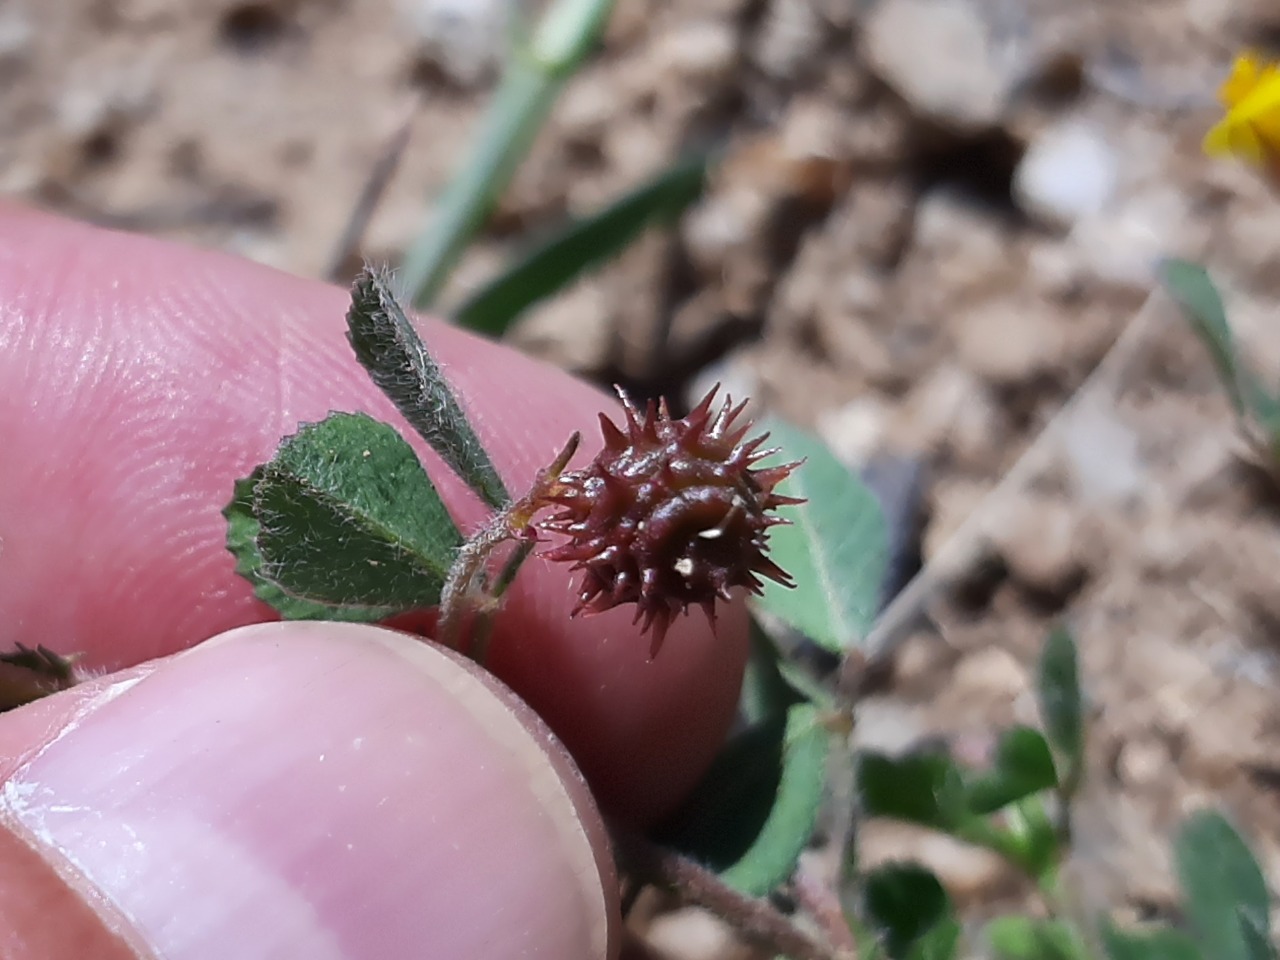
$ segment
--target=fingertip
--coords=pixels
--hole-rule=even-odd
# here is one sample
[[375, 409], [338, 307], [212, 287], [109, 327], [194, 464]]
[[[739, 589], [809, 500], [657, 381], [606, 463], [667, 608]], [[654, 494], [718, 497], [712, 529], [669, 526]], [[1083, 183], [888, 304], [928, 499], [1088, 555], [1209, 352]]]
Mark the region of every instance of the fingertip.
[[166, 661], [141, 677], [106, 678], [90, 686], [57, 734], [34, 749], [11, 771], [0, 794], [0, 823], [56, 869], [79, 899], [100, 906], [101, 936], [143, 944], [152, 955], [186, 959], [291, 955], [327, 958], [449, 956], [602, 958], [617, 955], [618, 893], [603, 826], [574, 767], [541, 722], [505, 688], [453, 655], [388, 630], [345, 624], [295, 623], [245, 627]]

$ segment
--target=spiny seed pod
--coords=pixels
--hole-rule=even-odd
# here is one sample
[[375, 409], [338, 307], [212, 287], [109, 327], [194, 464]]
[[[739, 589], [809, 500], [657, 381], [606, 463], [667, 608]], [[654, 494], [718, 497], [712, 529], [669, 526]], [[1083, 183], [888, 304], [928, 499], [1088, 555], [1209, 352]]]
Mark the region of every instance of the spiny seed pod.
[[585, 469], [561, 474], [542, 497], [543, 505], [562, 508], [536, 524], [539, 529], [564, 535], [568, 540], [543, 554], [552, 560], [573, 562], [572, 570], [584, 570], [575, 614], [600, 612], [625, 603], [636, 604], [636, 621], [652, 632], [650, 659], [657, 655], [672, 619], [696, 603], [714, 624], [716, 599], [728, 600], [735, 586], [760, 594], [764, 576], [791, 588], [791, 577], [766, 556], [767, 528], [788, 521], [770, 514], [778, 506], [803, 502], [774, 492], [775, 487], [800, 464], [791, 463], [760, 470], [751, 467], [778, 450], [760, 450], [768, 434], [743, 442], [751, 423], [736, 423], [746, 404], [733, 406], [728, 399], [713, 413], [716, 385], [684, 419], [672, 419], [665, 402], [650, 403], [643, 415], [619, 388], [626, 416], [625, 430], [600, 413], [605, 447]]

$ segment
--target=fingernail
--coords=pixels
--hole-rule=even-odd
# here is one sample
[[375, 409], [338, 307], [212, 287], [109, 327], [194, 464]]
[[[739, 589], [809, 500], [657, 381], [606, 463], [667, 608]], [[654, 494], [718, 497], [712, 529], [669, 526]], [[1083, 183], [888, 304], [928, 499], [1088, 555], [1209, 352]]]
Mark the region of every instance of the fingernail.
[[104, 923], [157, 956], [179, 960], [286, 957], [329, 958], [594, 958], [612, 955], [616, 888], [599, 819], [574, 771], [546, 731], [523, 715], [518, 701], [451, 655], [391, 631], [346, 624], [292, 623], [246, 627], [165, 662], [144, 677], [102, 686], [59, 732], [16, 768], [0, 792], [0, 819], [100, 910]]

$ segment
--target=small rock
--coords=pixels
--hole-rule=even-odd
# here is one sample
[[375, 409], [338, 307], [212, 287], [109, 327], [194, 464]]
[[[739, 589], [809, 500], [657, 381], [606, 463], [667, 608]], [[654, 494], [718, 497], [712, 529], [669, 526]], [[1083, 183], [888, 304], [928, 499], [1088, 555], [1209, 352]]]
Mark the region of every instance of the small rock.
[[1025, 212], [1051, 226], [1068, 228], [1085, 217], [1101, 213], [1111, 203], [1118, 180], [1118, 160], [1115, 151], [1095, 125], [1077, 121], [1068, 121], [1047, 129], [1031, 143], [1016, 170], [1013, 187], [1016, 200]]
[[993, 535], [996, 546], [1005, 560], [1012, 578], [1027, 588], [1053, 598], [1064, 599], [1079, 585], [1085, 574], [1084, 564], [1076, 546], [1076, 535], [1080, 525], [1080, 517], [1067, 501], [1056, 497], [1030, 496], [1017, 499], [1008, 505]]
[[728, 925], [705, 911], [694, 907], [686, 907], [662, 915], [654, 919], [645, 936], [646, 944], [664, 960], [749, 960], [755, 956], [751, 948], [742, 942]]
[[827, 25], [810, 0], [772, 0], [764, 15], [752, 49], [752, 60], [767, 76], [792, 81], [814, 67], [826, 36]]
[[875, 6], [867, 21], [863, 38], [865, 56], [872, 69], [906, 101], [915, 114], [962, 134], [972, 134], [989, 128], [998, 123], [1018, 79], [1017, 65], [996, 48], [978, 5], [970, 0], [885, 0]]
[[1116, 501], [1138, 496], [1147, 488], [1149, 472], [1144, 462], [1137, 433], [1118, 416], [1111, 390], [1098, 390], [1080, 397], [1060, 423], [1058, 435], [1061, 451], [1075, 493], [1084, 503]]
[[894, 426], [893, 435], [911, 448], [938, 455], [949, 455], [960, 466], [985, 471], [998, 456], [1004, 433], [1000, 412], [987, 385], [957, 363], [946, 363], [933, 370], [909, 395]]
[[507, 20], [512, 0], [398, 0], [402, 20], [412, 32], [419, 48], [419, 55], [433, 63], [454, 83], [465, 89], [473, 88], [490, 79], [498, 66], [505, 48]]
[[704, 20], [685, 23], [657, 38], [652, 49], [651, 69], [662, 75], [681, 80], [713, 81], [727, 78], [736, 67], [738, 52], [738, 39], [735, 31], [727, 21]]
[[921, 301], [920, 313], [948, 313], [965, 298], [994, 294], [1007, 295], [1014, 266], [1011, 261], [1009, 236], [996, 218], [974, 201], [951, 189], [939, 188], [930, 191], [920, 198], [910, 222], [912, 231], [904, 268], [916, 267], [916, 275], [903, 281], [911, 284], [908, 300]]
[[[1195, 213], [1185, 191], [1171, 185], [1157, 184], [1128, 194], [1117, 209], [1106, 209], [1101, 214], [1083, 218], [1076, 223], [1070, 237], [1072, 245], [1078, 252], [1083, 266], [1095, 281], [1147, 290], [1156, 265], [1162, 257], [1175, 255], [1197, 259], [1207, 242], [1210, 227], [1208, 221]], [[1233, 215], [1222, 220], [1228, 232], [1237, 226]]]
[[1022, 303], [1005, 296], [981, 302], [957, 319], [958, 352], [961, 359], [970, 369], [997, 387], [1014, 387], [1026, 384], [1038, 376], [1051, 371], [1058, 362], [1064, 338], [1049, 313], [1047, 305]]
[[11, 64], [25, 57], [32, 49], [36, 36], [36, 30], [28, 14], [17, 6], [9, 6], [0, 11], [0, 64]]
[[1141, 788], [1154, 786], [1164, 781], [1168, 774], [1172, 760], [1167, 743], [1161, 738], [1152, 736], [1129, 739], [1121, 746], [1116, 763], [1116, 772], [1122, 784], [1129, 788]]
[[985, 648], [963, 658], [955, 670], [953, 682], [956, 688], [989, 701], [1011, 702], [1028, 689], [1029, 683], [1028, 672], [1012, 654], [1002, 648], [993, 646]]
[[850, 744], [856, 749], [878, 751], [891, 754], [899, 754], [919, 745], [928, 732], [921, 709], [904, 703], [895, 697], [887, 696], [869, 696], [860, 700], [858, 706], [858, 717]]
[[844, 464], [851, 466], [858, 466], [866, 463], [876, 451], [882, 447], [887, 431], [889, 411], [884, 401], [872, 394], [857, 399], [841, 407], [823, 414], [818, 418], [817, 431], [827, 445]]
[[573, 372], [593, 372], [604, 368], [609, 353], [611, 316], [606, 292], [600, 283], [588, 280], [574, 286], [553, 301], [534, 308], [514, 325], [511, 332], [511, 341], [526, 352]]

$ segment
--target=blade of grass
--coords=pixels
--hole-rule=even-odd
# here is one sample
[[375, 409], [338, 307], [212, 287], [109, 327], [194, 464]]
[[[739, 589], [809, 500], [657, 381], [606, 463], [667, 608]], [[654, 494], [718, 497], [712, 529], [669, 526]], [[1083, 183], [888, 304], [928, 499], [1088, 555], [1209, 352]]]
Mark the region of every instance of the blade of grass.
[[616, 0], [559, 0], [547, 12], [526, 43], [513, 50], [470, 155], [446, 191], [432, 223], [405, 254], [401, 272], [405, 297], [417, 308], [433, 305], [461, 254], [524, 159], [564, 85], [596, 43]]
[[530, 248], [517, 262], [466, 301], [454, 314], [456, 324], [496, 337], [501, 335], [527, 307], [569, 285], [573, 280], [621, 253], [648, 226], [671, 223], [701, 195], [711, 155], [697, 154], [675, 164], [595, 214], [570, 221]]
[[1239, 366], [1234, 342], [1221, 295], [1208, 273], [1202, 266], [1186, 261], [1170, 258], [1160, 264], [1160, 278], [1166, 290], [1182, 311], [1192, 328], [1208, 350], [1223, 386], [1238, 416], [1243, 416], [1247, 408], [1240, 381]]

